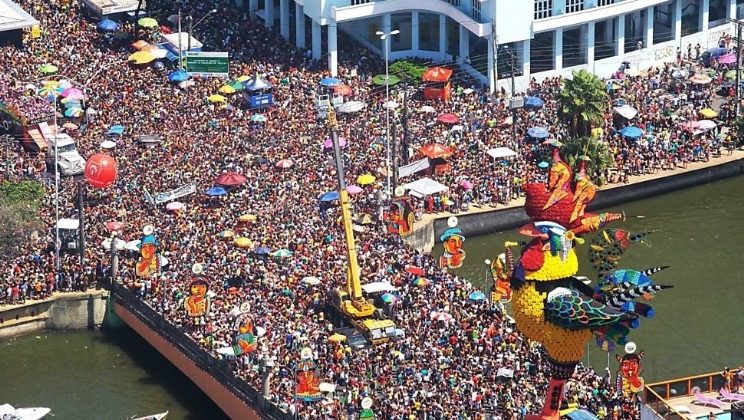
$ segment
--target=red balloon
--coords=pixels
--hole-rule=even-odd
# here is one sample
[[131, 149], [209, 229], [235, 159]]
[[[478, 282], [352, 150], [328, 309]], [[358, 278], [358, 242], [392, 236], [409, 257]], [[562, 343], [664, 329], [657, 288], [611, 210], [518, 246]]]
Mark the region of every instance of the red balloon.
[[91, 186], [98, 189], [107, 187], [115, 181], [118, 173], [116, 161], [111, 156], [103, 154], [96, 154], [88, 159], [85, 166], [85, 176]]

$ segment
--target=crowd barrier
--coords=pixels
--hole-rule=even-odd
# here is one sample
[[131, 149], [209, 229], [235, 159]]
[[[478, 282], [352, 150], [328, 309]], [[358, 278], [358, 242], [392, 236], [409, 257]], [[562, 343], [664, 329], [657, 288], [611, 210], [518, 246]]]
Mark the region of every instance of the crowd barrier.
[[222, 384], [233, 394], [261, 413], [262, 417], [268, 420], [293, 420], [293, 416], [262, 396], [261, 392], [245, 381], [235, 376], [224, 360], [217, 359], [204, 350], [199, 344], [188, 337], [133, 293], [125, 288], [119, 283], [115, 283], [112, 292], [116, 302], [124, 307], [151, 330], [165, 339], [178, 349], [200, 369], [213, 377]]

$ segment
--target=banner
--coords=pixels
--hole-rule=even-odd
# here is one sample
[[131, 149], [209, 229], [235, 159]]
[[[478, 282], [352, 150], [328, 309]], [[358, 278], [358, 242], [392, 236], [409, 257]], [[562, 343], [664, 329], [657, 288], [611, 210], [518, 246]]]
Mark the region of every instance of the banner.
[[143, 187], [144, 192], [146, 201], [151, 205], [155, 207], [156, 203], [154, 199], [147, 189]]
[[196, 191], [196, 183], [193, 183], [186, 185], [170, 191], [161, 193], [157, 193], [155, 196], [155, 203], [160, 204], [172, 200], [195, 193]]

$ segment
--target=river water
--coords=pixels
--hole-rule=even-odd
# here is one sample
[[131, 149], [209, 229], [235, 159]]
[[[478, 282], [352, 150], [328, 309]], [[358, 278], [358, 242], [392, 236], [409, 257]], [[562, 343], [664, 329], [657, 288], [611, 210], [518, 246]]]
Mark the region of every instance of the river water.
[[[722, 370], [723, 366], [740, 366], [743, 362], [739, 333], [744, 330], [744, 268], [744, 225], [742, 219], [744, 204], [744, 177], [738, 177], [667, 195], [621, 206], [609, 210], [627, 213], [628, 221], [614, 225], [631, 231], [660, 230], [649, 237], [651, 246], [633, 245], [621, 260], [621, 267], [639, 269], [663, 265], [672, 267], [654, 276], [656, 283], [674, 285], [674, 289], [660, 292], [653, 304], [658, 312], [654, 318], [642, 321], [641, 328], [631, 333], [630, 337], [646, 355], [643, 359], [644, 377], [648, 382]], [[143, 415], [170, 410], [170, 420], [220, 420], [227, 417], [182, 374], [131, 330], [111, 332], [45, 332], [0, 342], [0, 403], [6, 402], [19, 406], [49, 406], [58, 420], [122, 420], [135, 414]], [[466, 238], [466, 264], [455, 273], [485, 286], [485, 259], [491, 259], [502, 250], [504, 241], [522, 239], [516, 230]], [[587, 359], [598, 370], [607, 365], [608, 356], [591, 343]], [[592, 277], [585, 252], [580, 246], [581, 274]], [[613, 352], [609, 363], [613, 372], [617, 366]]]
[[160, 354], [132, 330], [125, 329], [107, 333], [86, 331], [54, 332], [46, 331], [0, 342], [0, 404], [9, 403], [17, 407], [45, 406], [51, 408], [54, 420], [124, 420], [135, 415], [142, 416], [170, 410], [169, 420], [222, 420], [227, 418], [215, 404]]
[[[634, 244], [621, 259], [620, 268], [642, 269], [664, 265], [672, 267], [653, 276], [656, 284], [670, 284], [675, 288], [660, 292], [651, 304], [657, 309], [655, 318], [642, 321], [640, 329], [631, 332], [629, 338], [645, 351], [643, 375], [647, 382], [718, 371], [727, 366], [739, 366], [743, 364], [740, 333], [744, 330], [744, 240], [744, 177], [737, 177], [690, 189], [609, 209], [614, 212], [625, 212], [628, 217], [624, 223], [616, 222], [608, 227], [621, 227], [630, 231], [661, 230], [647, 237], [651, 245]], [[503, 248], [504, 241], [525, 239], [516, 230], [465, 239], [464, 248], [467, 254], [465, 265], [455, 272], [477, 284], [484, 284], [485, 259], [493, 259]], [[591, 342], [588, 361], [599, 371], [607, 364], [607, 355]], [[592, 271], [588, 263], [587, 250], [591, 237], [587, 237], [587, 243], [578, 248], [580, 259], [580, 274], [592, 278]], [[617, 366], [612, 353], [610, 363], [613, 372]]]

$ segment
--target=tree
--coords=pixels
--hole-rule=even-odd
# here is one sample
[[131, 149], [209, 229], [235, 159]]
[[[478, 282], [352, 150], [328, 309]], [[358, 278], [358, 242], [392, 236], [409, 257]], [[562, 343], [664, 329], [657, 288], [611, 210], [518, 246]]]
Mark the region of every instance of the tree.
[[603, 114], [609, 104], [609, 97], [603, 84], [596, 75], [591, 74], [584, 70], [574, 71], [570, 79], [564, 79], [564, 85], [558, 96], [559, 105], [558, 114], [559, 119], [568, 127], [570, 137], [581, 137], [590, 135], [591, 126], [601, 124], [603, 120]]
[[421, 82], [422, 77], [426, 70], [425, 66], [409, 61], [404, 60], [393, 63], [389, 68], [389, 73], [398, 76], [401, 80], [409, 85], [418, 86]]
[[614, 164], [613, 156], [606, 144], [594, 138], [588, 137], [570, 139], [561, 146], [561, 154], [564, 160], [575, 170], [578, 168], [580, 161], [580, 156], [584, 155], [591, 159], [587, 162], [586, 170], [591, 180], [596, 184], [601, 186], [606, 182], [601, 175]]
[[2, 181], [0, 185], [0, 252], [6, 256], [16, 256], [22, 251], [22, 241], [27, 240], [33, 232], [43, 228], [40, 219], [39, 210], [44, 198], [44, 188], [39, 182], [33, 181], [14, 182]]

